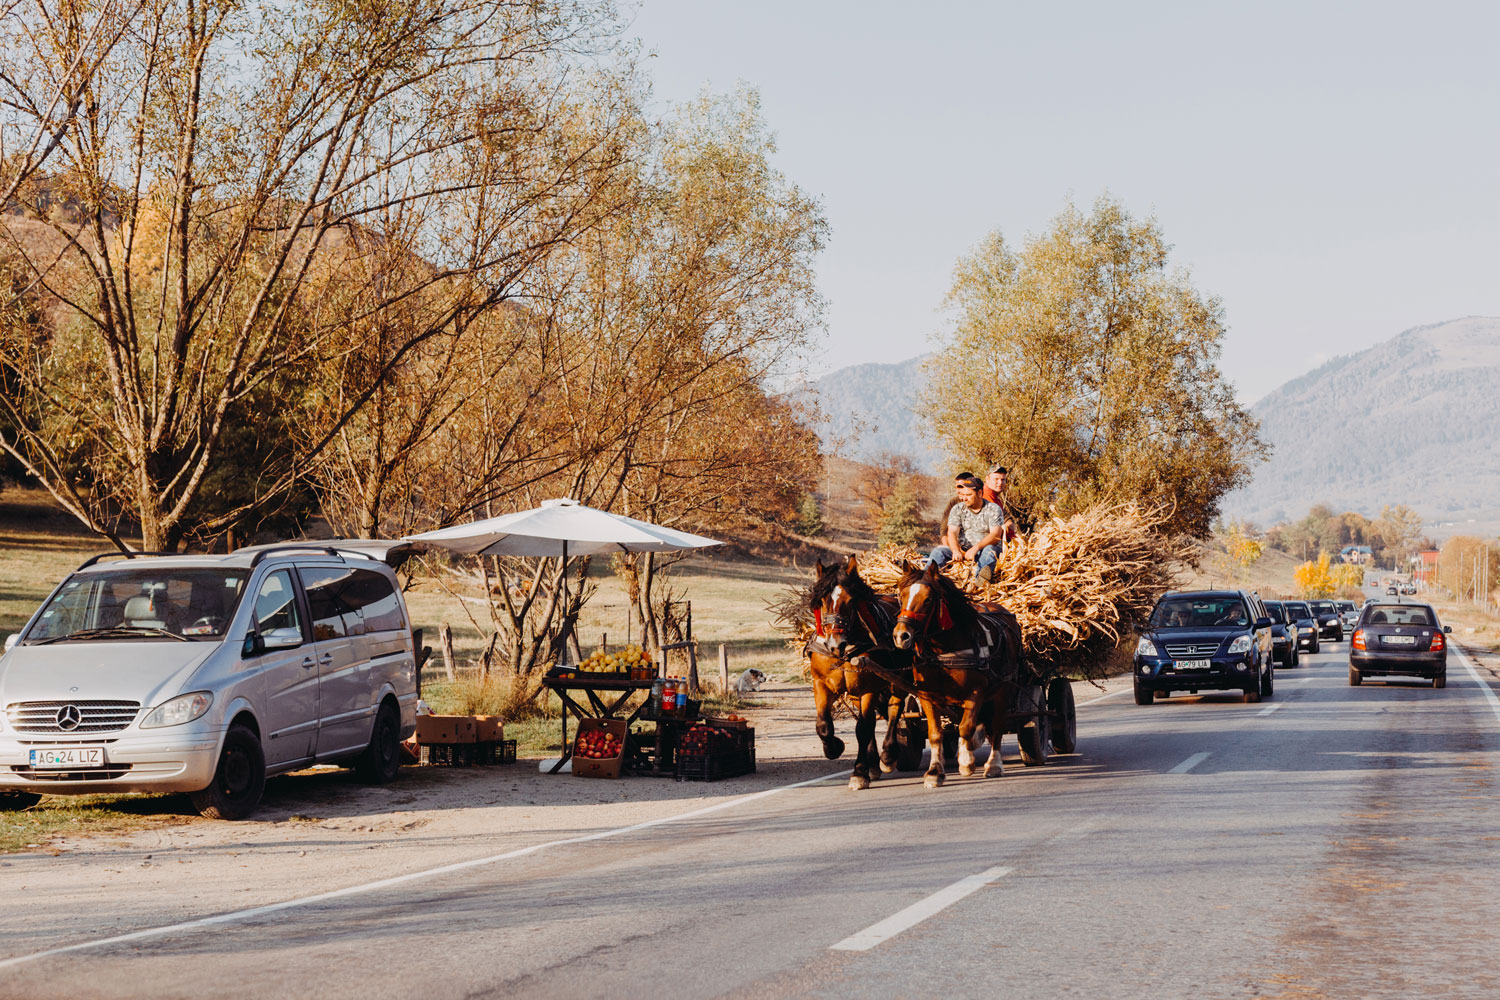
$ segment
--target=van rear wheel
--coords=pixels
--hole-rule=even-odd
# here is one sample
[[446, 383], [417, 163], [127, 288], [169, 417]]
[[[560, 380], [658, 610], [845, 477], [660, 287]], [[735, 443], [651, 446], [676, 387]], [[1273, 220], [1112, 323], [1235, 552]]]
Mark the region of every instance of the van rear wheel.
[[401, 761], [399, 712], [389, 700], [382, 703], [376, 715], [370, 743], [356, 763], [356, 773], [362, 781], [378, 784], [388, 783], [398, 777]]
[[41, 794], [18, 790], [13, 791], [5, 790], [0, 792], [0, 812], [26, 809], [38, 803], [41, 798]]
[[263, 795], [265, 783], [265, 760], [259, 737], [250, 729], [242, 725], [232, 725], [226, 735], [213, 781], [207, 788], [189, 794], [194, 806], [205, 818], [235, 820], [246, 818], [254, 812]]

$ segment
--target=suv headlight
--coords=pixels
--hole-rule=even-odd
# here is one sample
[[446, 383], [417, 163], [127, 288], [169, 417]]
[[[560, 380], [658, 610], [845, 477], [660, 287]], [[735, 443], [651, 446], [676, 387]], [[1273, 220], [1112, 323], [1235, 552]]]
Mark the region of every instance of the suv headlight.
[[212, 695], [205, 692], [198, 692], [175, 697], [152, 710], [140, 724], [140, 728], [156, 728], [172, 726], [188, 723], [202, 716], [212, 704]]
[[1228, 648], [1227, 653], [1231, 655], [1245, 653], [1250, 650], [1252, 643], [1252, 636], [1248, 635], [1241, 635], [1234, 639]]
[[1155, 644], [1148, 638], [1142, 637], [1138, 642], [1136, 652], [1136, 656], [1159, 657], [1160, 654]]

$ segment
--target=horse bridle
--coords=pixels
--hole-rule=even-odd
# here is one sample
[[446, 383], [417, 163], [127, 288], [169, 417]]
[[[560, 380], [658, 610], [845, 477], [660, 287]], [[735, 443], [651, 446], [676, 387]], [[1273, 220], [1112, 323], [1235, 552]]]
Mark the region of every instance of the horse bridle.
[[[822, 614], [822, 600], [818, 607], [814, 608], [815, 632], [821, 638], [830, 637], [835, 634], [846, 634], [850, 631], [846, 617], [842, 614], [837, 613], [830, 615], [826, 628]], [[880, 638], [881, 630], [865, 618], [866, 610], [864, 603], [851, 595], [847, 599], [855, 605], [854, 620], [865, 632], [865, 638], [869, 646], [874, 647], [889, 646], [889, 642]]]

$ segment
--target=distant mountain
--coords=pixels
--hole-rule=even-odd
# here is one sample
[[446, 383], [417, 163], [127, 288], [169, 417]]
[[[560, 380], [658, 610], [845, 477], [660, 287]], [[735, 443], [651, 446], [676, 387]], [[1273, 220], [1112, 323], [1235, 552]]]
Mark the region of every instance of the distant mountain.
[[907, 455], [925, 472], [937, 473], [943, 465], [943, 453], [934, 443], [932, 432], [911, 408], [927, 382], [921, 366], [932, 355], [926, 354], [895, 364], [861, 364], [840, 369], [817, 380], [810, 388], [827, 419], [820, 430], [824, 448], [850, 460], [867, 462], [886, 452]]
[[1223, 512], [1265, 525], [1301, 516], [1316, 502], [1375, 516], [1384, 504], [1407, 503], [1431, 522], [1494, 517], [1500, 510], [1500, 318], [1471, 317], [1413, 329], [1359, 353], [1340, 357], [1276, 389], [1250, 408], [1261, 423], [1262, 437], [1275, 447], [1272, 458], [1257, 469], [1251, 485], [1224, 498]]

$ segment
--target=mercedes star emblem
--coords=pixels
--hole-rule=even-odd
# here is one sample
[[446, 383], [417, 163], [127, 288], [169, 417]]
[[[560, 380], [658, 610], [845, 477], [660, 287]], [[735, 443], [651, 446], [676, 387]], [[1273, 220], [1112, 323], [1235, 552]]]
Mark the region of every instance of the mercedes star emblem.
[[81, 713], [76, 705], [68, 704], [59, 709], [56, 716], [56, 722], [59, 728], [64, 731], [70, 731], [76, 729], [81, 723]]

